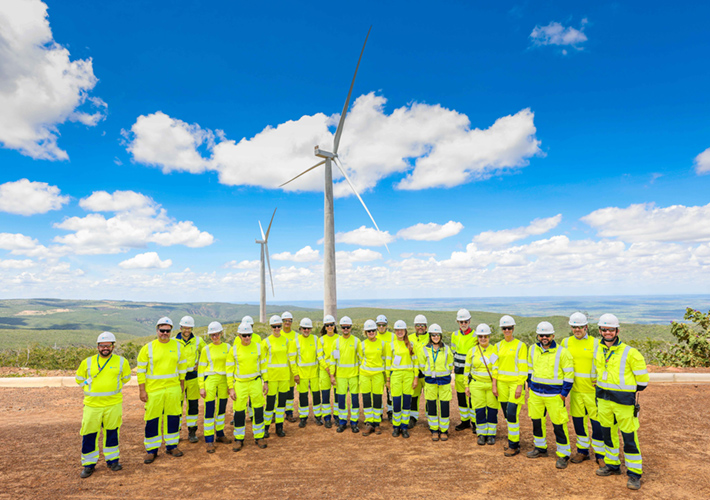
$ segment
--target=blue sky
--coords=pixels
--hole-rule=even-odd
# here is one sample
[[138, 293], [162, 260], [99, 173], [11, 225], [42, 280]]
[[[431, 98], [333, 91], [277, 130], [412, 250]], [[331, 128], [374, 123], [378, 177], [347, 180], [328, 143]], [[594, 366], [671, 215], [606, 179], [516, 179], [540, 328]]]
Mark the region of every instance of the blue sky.
[[341, 142], [340, 157], [383, 232], [377, 234], [364, 210], [338, 175], [335, 186], [339, 297], [350, 298], [687, 293], [707, 293], [710, 270], [710, 200], [706, 194], [710, 169], [710, 127], [708, 6], [688, 3], [655, 8], [647, 3], [529, 3], [415, 2], [299, 3], [31, 1], [0, 3], [0, 266], [0, 297], [50, 297], [190, 301], [258, 301], [258, 220], [265, 224], [277, 206], [270, 242], [277, 301], [322, 298], [323, 170], [312, 171], [285, 191], [276, 186], [317, 162], [312, 149], [317, 143], [328, 150], [367, 29], [372, 26]]

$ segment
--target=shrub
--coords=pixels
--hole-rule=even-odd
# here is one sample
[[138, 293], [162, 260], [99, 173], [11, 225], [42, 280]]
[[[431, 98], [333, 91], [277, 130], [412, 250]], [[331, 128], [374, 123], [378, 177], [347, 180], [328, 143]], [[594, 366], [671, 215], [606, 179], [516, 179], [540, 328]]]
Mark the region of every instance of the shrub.
[[659, 354], [662, 364], [673, 366], [694, 367], [710, 367], [710, 312], [705, 313], [688, 307], [683, 318], [692, 322], [688, 323], [673, 322], [671, 326], [671, 334], [679, 341], [665, 352]]

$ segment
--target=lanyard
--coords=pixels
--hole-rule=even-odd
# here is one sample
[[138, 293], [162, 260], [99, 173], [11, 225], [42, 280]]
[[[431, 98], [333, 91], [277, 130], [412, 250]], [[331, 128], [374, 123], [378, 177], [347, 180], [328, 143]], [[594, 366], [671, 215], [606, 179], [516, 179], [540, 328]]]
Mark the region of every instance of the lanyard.
[[99, 370], [95, 377], [94, 378], [98, 377], [98, 376], [101, 372], [106, 366], [109, 362], [112, 356], [112, 355], [107, 359], [103, 366], [101, 366], [99, 359], [99, 355], [97, 355], [97, 366], [99, 366]]
[[434, 351], [433, 347], [432, 349], [433, 359], [434, 364], [434, 368], [436, 367], [436, 363], [438, 355], [441, 349], [441, 346], [440, 348]]

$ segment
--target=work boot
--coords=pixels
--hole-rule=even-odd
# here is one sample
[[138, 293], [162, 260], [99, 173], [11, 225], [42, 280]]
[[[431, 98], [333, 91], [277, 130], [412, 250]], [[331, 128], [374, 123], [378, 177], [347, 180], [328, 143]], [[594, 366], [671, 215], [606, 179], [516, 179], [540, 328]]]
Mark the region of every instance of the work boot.
[[495, 445], [496, 441], [496, 437], [494, 436], [488, 436], [486, 442], [487, 445]]
[[196, 435], [197, 427], [189, 427], [188, 430], [189, 431], [188, 440], [191, 443], [197, 443], [198, 439]]
[[108, 467], [111, 471], [116, 472], [122, 470], [122, 464], [121, 464], [117, 461], [116, 461], [106, 465], [108, 466]]
[[401, 431], [400, 430], [398, 427], [394, 427], [392, 432], [392, 436], [395, 437], [401, 436], [400, 435]]
[[382, 431], [380, 426], [379, 425], [379, 424], [374, 427], [376, 436], [377, 435], [381, 435]]
[[321, 426], [325, 425], [324, 424], [322, 418], [323, 417], [316, 416], [315, 419], [316, 425]]
[[255, 439], [255, 443], [257, 447], [261, 449], [265, 449], [267, 447], [267, 443], [262, 439]]
[[436, 441], [435, 442], [440, 440], [439, 432], [437, 431], [431, 431], [431, 437], [432, 441]]
[[389, 410], [391, 411], [387, 411], [387, 421], [389, 421], [391, 422], [393, 418], [393, 411]]
[[153, 453], [154, 452], [149, 452], [145, 455], [144, 459], [144, 463], [146, 464], [150, 464], [154, 461], [158, 454], [157, 450]]
[[224, 435], [216, 437], [216, 442], [227, 444], [229, 444], [232, 442], [231, 439]]
[[366, 422], [362, 434], [364, 436], [368, 436], [372, 433], [374, 429], [370, 423], [368, 422]]
[[414, 428], [417, 422], [417, 421], [414, 417], [410, 417], [408, 425], [409, 430], [410, 429]]
[[235, 445], [233, 448], [233, 452], [238, 452], [242, 450], [243, 446], [243, 440], [237, 440], [235, 441]]
[[176, 447], [169, 450], [166, 450], [166, 453], [174, 457], [179, 457], [183, 456], [183, 452]]
[[359, 433], [360, 431], [357, 423], [353, 423], [355, 424], [351, 424], [351, 429], [352, 433]]
[[615, 469], [611, 469], [608, 465], [604, 465], [604, 466], [600, 468], [595, 471], [596, 475], [604, 477], [614, 475], [621, 475], [621, 471], [619, 468]]
[[549, 456], [547, 450], [542, 451], [538, 448], [534, 448], [534, 449], [526, 454], [527, 457], [532, 459], [541, 458], [545, 458]]
[[449, 439], [448, 432], [440, 432], [439, 437], [441, 441], [446, 441]]
[[346, 424], [342, 423], [343, 424], [339, 424], [336, 431], [338, 432], [336, 433], [343, 433], [346, 428]]
[[510, 448], [506, 447], [505, 449], [504, 447], [504, 456], [508, 457], [512, 457], [517, 455], [520, 454], [520, 448]]
[[206, 443], [206, 449], [207, 453], [215, 453], [216, 449], [214, 443], [215, 442], [210, 442]]
[[584, 461], [590, 460], [590, 456], [587, 454], [585, 454], [577, 452], [570, 460], [571, 463], [575, 463], [576, 464], [581, 463]]
[[486, 444], [486, 437], [487, 436], [479, 435], [477, 440], [477, 444], [483, 446], [487, 445]]
[[299, 426], [297, 427], [301, 428], [305, 428], [307, 423], [307, 418], [300, 418]]
[[288, 422], [294, 423], [298, 421], [298, 420], [299, 419], [292, 414], [285, 417]]
[[563, 469], [567, 468], [568, 463], [570, 459], [571, 458], [566, 456], [564, 457], [558, 457], [557, 461], [556, 462], [556, 468], [559, 469]]
[[281, 424], [276, 424], [276, 435], [279, 437], [285, 437], [286, 435], [283, 429], [283, 423], [279, 423]]
[[336, 426], [340, 425], [340, 420], [338, 416], [334, 416], [334, 422]]
[[82, 471], [80, 475], [81, 479], [90, 477], [93, 473], [95, 469], [95, 466], [91, 465], [93, 466], [85, 466]]
[[467, 421], [462, 421], [459, 425], [455, 426], [455, 430], [458, 431], [460, 431], [471, 428], [471, 424], [470, 420], [465, 420]]
[[331, 419], [326, 419], [324, 423], [325, 428], [329, 428], [328, 429], [332, 428], [332, 423]]
[[403, 438], [409, 438], [410, 436], [409, 432], [407, 427], [405, 427], [405, 428], [401, 430], [401, 434]]
[[270, 437], [269, 428], [271, 426], [266, 426], [265, 429], [264, 434], [264, 438], [268, 438]]
[[636, 476], [629, 476], [628, 479], [627, 484], [627, 488], [633, 490], [639, 490], [641, 486], [641, 484], [640, 477]]

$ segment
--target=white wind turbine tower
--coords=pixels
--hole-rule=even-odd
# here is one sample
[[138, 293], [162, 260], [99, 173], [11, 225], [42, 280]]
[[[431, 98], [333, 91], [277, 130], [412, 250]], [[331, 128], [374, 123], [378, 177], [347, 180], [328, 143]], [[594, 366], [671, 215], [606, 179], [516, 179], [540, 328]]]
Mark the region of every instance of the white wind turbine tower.
[[325, 163], [324, 217], [324, 314], [330, 314], [337, 318], [336, 269], [334, 231], [333, 185], [332, 176], [332, 162], [336, 165], [365, 209], [376, 228], [379, 232], [379, 228], [372, 215], [349, 178], [338, 157], [337, 153], [358, 69], [370, 32], [370, 27], [358, 61], [351, 85], [345, 102], [335, 134], [332, 152], [321, 150], [319, 146], [315, 146], [315, 156], [324, 159], [280, 186], [281, 187]]
[[272, 295], [275, 295], [268, 248], [268, 239], [272, 223], [275, 215], [276, 209], [275, 209], [265, 235], [260, 220], [259, 224], [262, 240], [255, 240], [256, 243], [261, 245], [260, 268], [260, 323], [266, 323], [266, 293], [265, 270], [265, 256], [268, 267], [272, 290]]

